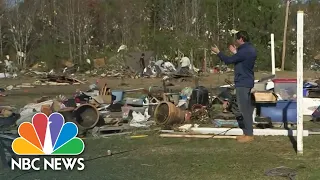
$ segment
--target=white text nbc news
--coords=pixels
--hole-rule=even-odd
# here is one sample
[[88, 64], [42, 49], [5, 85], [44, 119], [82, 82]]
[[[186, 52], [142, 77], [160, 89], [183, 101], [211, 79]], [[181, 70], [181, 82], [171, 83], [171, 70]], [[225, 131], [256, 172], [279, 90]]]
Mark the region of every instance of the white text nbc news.
[[[13, 159], [11, 159], [11, 169], [13, 170], [17, 169], [26, 171], [29, 170], [34, 170], [38, 171], [43, 170], [53, 170], [57, 171], [64, 170], [72, 170], [76, 168], [78, 171], [82, 171], [85, 167], [84, 162], [84, 158], [52, 158], [48, 159], [44, 158], [42, 160], [39, 158], [32, 158], [34, 159], [26, 158], [18, 158], [17, 161]], [[43, 166], [40, 165], [43, 164]]]

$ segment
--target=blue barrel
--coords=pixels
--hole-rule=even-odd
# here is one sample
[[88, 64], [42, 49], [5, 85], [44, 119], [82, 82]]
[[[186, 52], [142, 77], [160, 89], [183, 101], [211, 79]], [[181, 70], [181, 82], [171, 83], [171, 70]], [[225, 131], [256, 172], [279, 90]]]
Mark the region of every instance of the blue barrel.
[[263, 117], [268, 117], [270, 118], [272, 122], [281, 123], [287, 123], [285, 122], [292, 123], [297, 123], [297, 105], [296, 101], [287, 100], [281, 100], [276, 103], [257, 104], [257, 105], [260, 110], [260, 116]]

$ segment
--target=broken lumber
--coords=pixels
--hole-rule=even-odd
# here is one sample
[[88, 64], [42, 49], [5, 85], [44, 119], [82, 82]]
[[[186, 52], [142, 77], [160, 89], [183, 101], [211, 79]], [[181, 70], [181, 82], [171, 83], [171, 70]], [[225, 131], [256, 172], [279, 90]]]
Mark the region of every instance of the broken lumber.
[[188, 134], [160, 134], [160, 137], [170, 137], [175, 138], [173, 137], [178, 138], [178, 137], [181, 138], [198, 138], [211, 139], [209, 138], [218, 139], [236, 139], [236, 136], [223, 136], [219, 135], [221, 136], [211, 135], [204, 135]]

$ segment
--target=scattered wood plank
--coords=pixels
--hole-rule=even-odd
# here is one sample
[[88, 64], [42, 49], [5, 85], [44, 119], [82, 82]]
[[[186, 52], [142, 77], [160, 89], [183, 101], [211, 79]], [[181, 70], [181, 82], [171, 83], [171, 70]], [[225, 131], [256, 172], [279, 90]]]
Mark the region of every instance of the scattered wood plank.
[[76, 83], [85, 84], [85, 82], [83, 81], [81, 81], [75, 78], [72, 78], [72, 80], [78, 82]]
[[[45, 77], [40, 79], [40, 82], [45, 83], [50, 83], [50, 85], [62, 85], [69, 84], [67, 85], [72, 84], [85, 84], [85, 82], [79, 80], [74, 78], [70, 78], [65, 76], [48, 75]], [[57, 83], [58, 84], [53, 84], [53, 83]]]
[[[226, 135], [230, 135], [234, 136], [243, 135], [243, 130], [239, 128], [208, 128], [202, 127], [200, 128], [191, 128], [190, 131], [191, 133], [198, 134], [207, 134], [205, 135], [211, 134]], [[296, 136], [296, 130], [275, 129], [274, 129], [254, 129], [252, 133], [256, 136]], [[309, 135], [309, 131], [308, 130], [304, 130], [303, 132], [303, 136], [307, 136]]]
[[35, 88], [35, 86], [29, 85], [17, 85], [16, 88]]
[[62, 86], [71, 85], [68, 83], [62, 83], [52, 82], [48, 82], [48, 85], [58, 86]]
[[179, 138], [198, 138], [211, 139], [209, 138], [216, 139], [236, 139], [236, 136], [230, 136], [208, 135], [201, 135], [197, 134], [199, 135], [193, 134], [160, 134], [160, 137], [164, 137]]
[[145, 91], [145, 88], [139, 88], [137, 89], [133, 89], [125, 90], [123, 91], [129, 93], [130, 92], [134, 92]]

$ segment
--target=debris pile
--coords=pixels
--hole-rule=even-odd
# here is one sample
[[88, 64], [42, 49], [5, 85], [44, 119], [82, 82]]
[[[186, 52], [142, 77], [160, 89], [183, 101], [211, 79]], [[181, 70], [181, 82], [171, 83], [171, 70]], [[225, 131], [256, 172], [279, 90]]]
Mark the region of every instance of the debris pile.
[[[218, 130], [209, 128], [205, 129], [198, 129], [203, 127], [228, 128], [241, 127], [241, 114], [238, 107], [233, 84], [226, 80], [227, 85], [209, 89], [200, 85], [196, 79], [194, 87], [186, 87], [182, 89], [171, 88], [169, 85], [170, 79], [177, 78], [184, 78], [189, 77], [187, 72], [192, 69], [195, 73], [197, 71], [191, 64], [189, 58], [183, 57], [178, 68], [173, 65], [173, 63], [160, 60], [151, 62], [142, 73], [137, 72], [133, 67], [126, 69], [121, 66], [107, 66], [103, 63], [103, 59], [94, 61], [96, 68], [102, 68], [110, 67], [109, 71], [104, 72], [104, 76], [120, 77], [124, 78], [130, 76], [134, 78], [143, 76], [148, 77], [162, 76], [162, 85], [128, 90], [116, 89], [105, 84], [92, 84], [84, 91], [77, 89], [73, 95], [69, 97], [61, 95], [54, 98], [42, 97], [34, 102], [26, 105], [18, 111], [4, 109], [0, 109], [0, 118], [12, 119], [17, 126], [24, 122], [31, 122], [33, 116], [37, 113], [42, 112], [48, 116], [54, 112], [58, 112], [62, 114], [66, 121], [75, 123], [79, 128], [78, 136], [85, 137], [102, 137], [106, 136], [128, 134], [135, 129], [151, 129], [154, 127], [161, 127], [163, 131], [170, 133], [161, 137], [175, 137], [175, 131], [183, 132], [180, 137], [193, 137], [212, 138], [208, 136], [197, 136], [202, 133], [221, 132]], [[255, 97], [254, 105], [256, 109], [260, 108], [255, 115], [255, 125], [267, 123], [273, 126], [280, 117], [265, 117], [275, 115], [280, 113], [265, 113], [279, 109], [279, 104], [283, 100], [294, 101], [296, 97], [296, 80], [284, 80], [274, 79], [274, 76], [260, 79], [256, 82], [251, 94]], [[80, 80], [72, 76], [62, 75], [56, 75], [53, 73], [37, 73], [38, 79], [35, 83], [24, 83], [20, 85], [11, 85], [0, 90], [3, 92], [24, 87], [35, 87], [41, 85], [74, 85], [85, 84], [86, 80]], [[305, 99], [318, 97], [319, 87], [319, 82], [310, 80], [305, 82], [304, 86]], [[313, 106], [317, 107], [312, 111], [314, 112], [319, 109], [320, 101]], [[287, 115], [288, 117], [295, 112], [292, 107]], [[270, 109], [273, 102], [275, 109]], [[263, 104], [268, 104], [268, 107], [264, 107]], [[277, 134], [285, 134], [282, 131]], [[189, 76], [194, 78], [194, 74]], [[295, 123], [293, 120], [289, 123]]]

